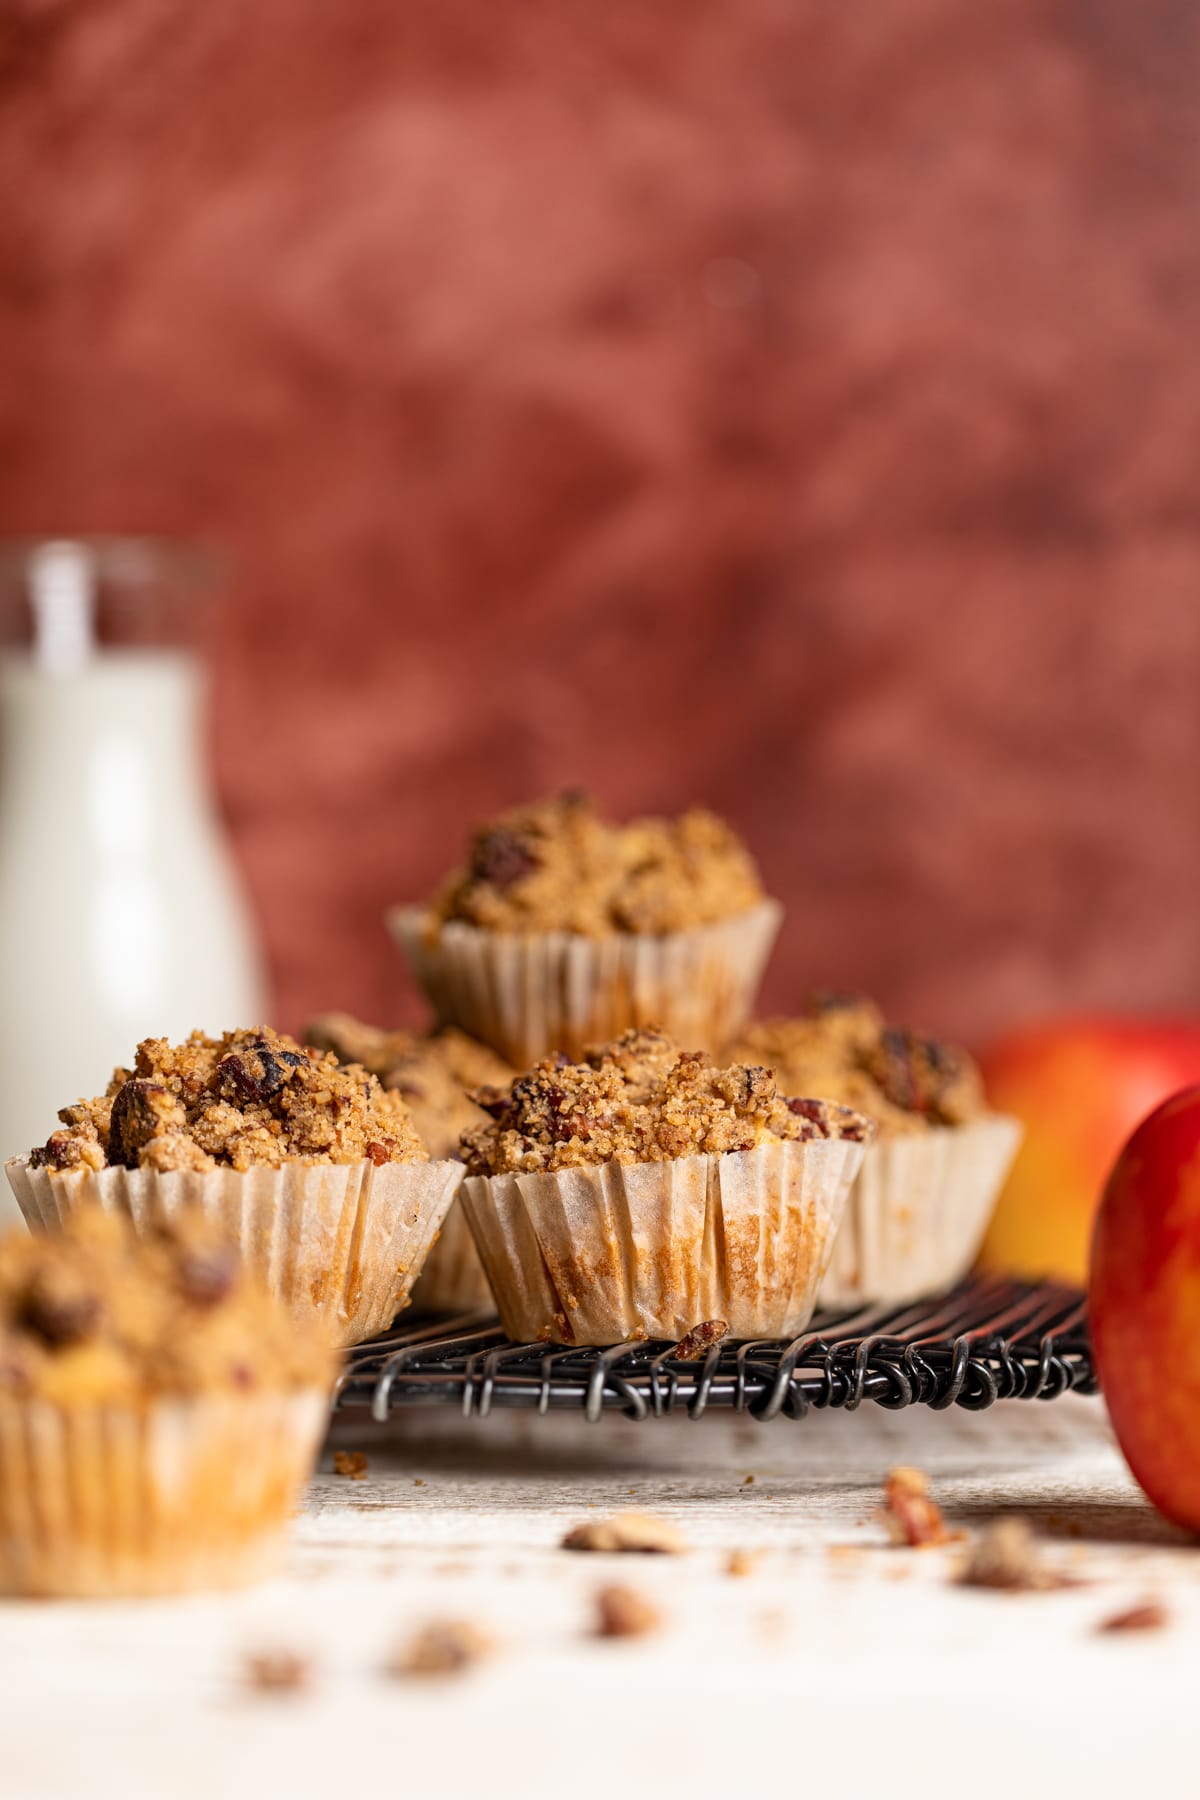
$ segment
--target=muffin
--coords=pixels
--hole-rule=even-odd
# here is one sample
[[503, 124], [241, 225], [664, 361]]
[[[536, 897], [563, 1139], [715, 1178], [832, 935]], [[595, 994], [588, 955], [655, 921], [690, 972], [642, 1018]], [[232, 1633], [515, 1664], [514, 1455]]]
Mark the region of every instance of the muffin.
[[228, 1032], [218, 1040], [194, 1032], [181, 1046], [150, 1038], [139, 1045], [133, 1069], [117, 1068], [104, 1095], [66, 1107], [45, 1146], [5, 1164], [10, 1183], [30, 1227], [51, 1228], [88, 1200], [126, 1214], [143, 1230], [192, 1206], [219, 1221], [255, 1273], [298, 1314], [320, 1312], [340, 1345], [354, 1344], [384, 1329], [404, 1305], [461, 1179], [461, 1166], [452, 1160], [431, 1161], [401, 1095], [386, 1091], [371, 1072], [266, 1028]]
[[874, 1127], [860, 1114], [819, 1100], [782, 1098], [769, 1069], [750, 1066], [717, 1067], [701, 1053], [682, 1054], [663, 1032], [631, 1031], [574, 1063], [561, 1056], [542, 1061], [506, 1088], [476, 1090], [474, 1098], [491, 1115], [489, 1124], [463, 1134], [467, 1174], [460, 1196], [509, 1337], [574, 1344], [613, 1344], [640, 1338], [678, 1340], [699, 1323], [720, 1319], [734, 1337], [787, 1337], [805, 1328], [847, 1195]]
[[394, 909], [388, 919], [440, 1021], [457, 1025], [520, 1068], [556, 1050], [579, 1056], [588, 1043], [608, 1040], [626, 1029], [656, 1024], [683, 1041], [715, 1045], [734, 1036], [749, 1015], [782, 913], [777, 903], [765, 897], [754, 861], [731, 829], [708, 811], [695, 809], [674, 820], [647, 818], [618, 827], [601, 819], [585, 796], [572, 793], [516, 809], [475, 832], [464, 869], [450, 878], [430, 907]]
[[237, 1252], [204, 1216], [192, 1212], [140, 1233], [122, 1216], [84, 1204], [53, 1234], [10, 1232], [0, 1242], [0, 1591], [27, 1595], [102, 1596], [161, 1593], [240, 1584], [271, 1572], [284, 1548], [289, 1518], [310, 1471], [325, 1425], [336, 1356], [321, 1320], [297, 1321], [242, 1270]]
[[[340, 1013], [329, 1013], [313, 1021], [305, 1034], [309, 1042], [333, 1051], [340, 1060], [359, 1063], [378, 1076], [384, 1089], [402, 1095], [425, 1147], [434, 1158], [460, 1158], [460, 1134], [486, 1118], [464, 1090], [475, 1086], [508, 1083], [515, 1072], [489, 1049], [451, 1026], [423, 1036], [411, 1032], [382, 1030]], [[433, 1311], [494, 1310], [494, 1301], [462, 1210], [455, 1202], [447, 1213], [412, 1294], [413, 1305]]]
[[855, 1108], [875, 1121], [877, 1132], [854, 1186], [819, 1299], [825, 1306], [848, 1306], [864, 1301], [902, 1302], [955, 1284], [973, 1263], [1021, 1135], [1017, 1121], [989, 1111], [978, 1067], [965, 1051], [888, 1025], [874, 1003], [856, 996], [817, 995], [801, 1018], [767, 1020], [750, 1026], [729, 1054], [770, 1065], [780, 1085]]

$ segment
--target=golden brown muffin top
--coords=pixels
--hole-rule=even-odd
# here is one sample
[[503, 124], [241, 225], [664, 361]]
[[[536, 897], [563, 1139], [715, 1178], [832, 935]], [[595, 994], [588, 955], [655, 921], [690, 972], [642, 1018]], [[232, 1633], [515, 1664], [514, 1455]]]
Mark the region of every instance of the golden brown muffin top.
[[986, 1116], [988, 1111], [979, 1068], [965, 1051], [886, 1025], [880, 1009], [862, 997], [814, 994], [804, 1017], [776, 1018], [751, 1024], [729, 1054], [741, 1059], [761, 1061], [772, 1067], [780, 1087], [812, 1094], [852, 1107], [874, 1119], [884, 1137], [923, 1131], [932, 1126], [955, 1126]]
[[0, 1238], [0, 1392], [70, 1404], [104, 1403], [225, 1391], [252, 1393], [328, 1386], [339, 1360], [319, 1319], [298, 1319], [244, 1273], [237, 1252], [202, 1213], [185, 1211], [150, 1237], [139, 1236], [125, 1217], [83, 1205], [52, 1235], [15, 1230]]
[[619, 826], [603, 821], [585, 795], [570, 793], [514, 809], [474, 832], [466, 866], [446, 883], [431, 909], [437, 918], [513, 934], [560, 931], [589, 936], [623, 933], [658, 935], [714, 923], [748, 911], [764, 899], [756, 864], [732, 829], [710, 812], [695, 807], [676, 819], [644, 818]]
[[342, 1062], [357, 1062], [378, 1076], [384, 1089], [400, 1094], [431, 1157], [459, 1158], [461, 1133], [483, 1122], [485, 1116], [467, 1095], [467, 1088], [511, 1082], [515, 1072], [488, 1048], [452, 1026], [424, 1036], [400, 1030], [389, 1031], [371, 1026], [346, 1014], [332, 1013], [315, 1018], [306, 1031], [307, 1041], [334, 1052]]
[[480, 1089], [472, 1096], [491, 1116], [491, 1124], [463, 1134], [464, 1157], [469, 1174], [530, 1173], [607, 1163], [633, 1164], [746, 1150], [772, 1141], [840, 1137], [861, 1141], [873, 1134], [867, 1119], [824, 1101], [781, 1097], [770, 1069], [736, 1064], [721, 1069], [701, 1053], [681, 1053], [668, 1036], [653, 1030], [633, 1030], [575, 1063], [560, 1055], [540, 1062], [505, 1089]]
[[117, 1068], [104, 1096], [81, 1100], [58, 1113], [64, 1127], [31, 1154], [31, 1164], [59, 1170], [113, 1166], [203, 1172], [222, 1167], [243, 1171], [256, 1166], [278, 1167], [290, 1161], [348, 1164], [368, 1159], [375, 1163], [426, 1161], [427, 1155], [401, 1095], [384, 1091], [377, 1077], [361, 1067], [339, 1065], [337, 1057], [265, 1028], [232, 1031], [215, 1040], [196, 1031], [179, 1047], [155, 1037], [139, 1044], [133, 1070]]

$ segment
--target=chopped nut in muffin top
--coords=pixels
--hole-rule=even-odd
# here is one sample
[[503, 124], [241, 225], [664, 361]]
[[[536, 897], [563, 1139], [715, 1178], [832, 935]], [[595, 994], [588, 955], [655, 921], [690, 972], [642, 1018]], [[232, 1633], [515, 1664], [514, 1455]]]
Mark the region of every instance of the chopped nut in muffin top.
[[849, 1106], [874, 1118], [883, 1136], [920, 1132], [931, 1126], [964, 1124], [986, 1115], [987, 1109], [979, 1068], [965, 1051], [886, 1025], [881, 1011], [869, 1000], [825, 994], [814, 996], [804, 1017], [771, 1019], [750, 1025], [730, 1053], [733, 1057], [769, 1064], [784, 1091], [801, 1091]]
[[476, 1086], [507, 1084], [515, 1072], [487, 1047], [453, 1027], [444, 1027], [426, 1037], [402, 1030], [387, 1031], [366, 1024], [346, 1014], [330, 1013], [316, 1018], [305, 1031], [308, 1042], [335, 1053], [341, 1062], [358, 1063], [378, 1077], [385, 1090], [398, 1093], [405, 1101], [417, 1130], [431, 1156], [439, 1159], [459, 1157], [461, 1133], [483, 1122], [484, 1116], [465, 1091]]
[[756, 865], [733, 830], [709, 811], [695, 807], [676, 819], [643, 818], [618, 827], [600, 818], [585, 795], [571, 793], [513, 810], [479, 829], [472, 838], [466, 868], [452, 877], [435, 901], [433, 912], [441, 921], [458, 921], [494, 931], [520, 933], [559, 931], [597, 937], [619, 932], [654, 936], [733, 918], [762, 902], [763, 892]]
[[750, 1149], [769, 1141], [840, 1137], [861, 1139], [872, 1134], [869, 1122], [849, 1110], [817, 1100], [783, 1098], [769, 1069], [737, 1064], [720, 1069], [701, 1053], [683, 1053], [661, 1032], [634, 1030], [572, 1064], [562, 1055], [542, 1061], [506, 1089], [478, 1089], [472, 1097], [492, 1115], [491, 1124], [463, 1134], [463, 1153], [470, 1174], [527, 1173], [612, 1162], [631, 1164]]
[[205, 1172], [222, 1166], [244, 1171], [255, 1166], [277, 1167], [294, 1160], [348, 1164], [368, 1159], [374, 1163], [426, 1161], [427, 1156], [401, 1094], [384, 1090], [375, 1074], [266, 1028], [233, 1031], [216, 1040], [195, 1032], [179, 1047], [154, 1037], [139, 1044], [133, 1070], [117, 1068], [104, 1095], [60, 1110], [63, 1127], [30, 1155], [31, 1164], [58, 1170], [87, 1169], [98, 1171], [107, 1166]]
[[288, 1390], [328, 1384], [338, 1361], [319, 1319], [299, 1320], [244, 1272], [237, 1252], [204, 1214], [184, 1210], [153, 1234], [138, 1233], [124, 1216], [84, 1204], [52, 1235], [15, 1230], [0, 1239], [0, 1393], [45, 1398], [61, 1404], [125, 1402], [155, 1395], [187, 1396], [204, 1391]]

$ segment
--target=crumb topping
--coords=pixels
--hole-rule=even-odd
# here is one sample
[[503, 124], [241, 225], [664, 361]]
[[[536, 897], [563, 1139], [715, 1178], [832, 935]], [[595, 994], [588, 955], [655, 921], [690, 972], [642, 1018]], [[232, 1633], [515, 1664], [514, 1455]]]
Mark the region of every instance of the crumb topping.
[[374, 1163], [425, 1161], [427, 1156], [401, 1094], [384, 1090], [376, 1076], [358, 1065], [340, 1066], [337, 1057], [265, 1028], [233, 1031], [215, 1040], [195, 1031], [178, 1047], [161, 1038], [145, 1039], [138, 1047], [133, 1070], [117, 1068], [103, 1097], [81, 1100], [59, 1112], [63, 1127], [31, 1153], [30, 1164], [60, 1170], [123, 1167], [203, 1172], [226, 1166], [241, 1171], [257, 1166], [278, 1167], [289, 1161], [352, 1163], [368, 1159]]
[[786, 1091], [818, 1095], [864, 1113], [875, 1120], [882, 1136], [921, 1132], [932, 1126], [958, 1126], [987, 1115], [980, 1069], [965, 1051], [888, 1025], [874, 1003], [858, 997], [814, 995], [803, 1017], [770, 1019], [750, 1025], [731, 1053], [740, 1059], [765, 1063], [773, 1068], [779, 1085]]
[[442, 1159], [460, 1157], [460, 1134], [483, 1122], [484, 1116], [465, 1091], [481, 1085], [502, 1085], [511, 1081], [515, 1072], [488, 1048], [452, 1026], [424, 1036], [400, 1030], [390, 1031], [370, 1026], [346, 1014], [332, 1013], [315, 1018], [306, 1031], [307, 1042], [334, 1053], [340, 1062], [359, 1064], [378, 1077], [385, 1091], [400, 1094], [431, 1157]]
[[866, 1138], [873, 1128], [862, 1116], [819, 1100], [783, 1098], [768, 1068], [737, 1064], [721, 1069], [701, 1053], [682, 1053], [664, 1033], [632, 1030], [608, 1045], [588, 1051], [578, 1064], [561, 1055], [540, 1062], [505, 1089], [476, 1089], [472, 1097], [491, 1115], [491, 1124], [463, 1134], [464, 1159], [471, 1174], [528, 1173], [613, 1162], [630, 1164], [747, 1150], [773, 1140], [801, 1141], [827, 1137]]
[[124, 1402], [152, 1396], [324, 1386], [332, 1379], [337, 1359], [320, 1320], [299, 1320], [243, 1272], [238, 1253], [204, 1214], [184, 1211], [151, 1236], [139, 1235], [124, 1216], [83, 1205], [53, 1234], [8, 1233], [0, 1241], [0, 1392], [67, 1402]]
[[447, 882], [433, 905], [434, 916], [494, 931], [516, 933], [559, 931], [597, 937], [619, 932], [656, 936], [716, 922], [748, 911], [764, 898], [756, 864], [731, 828], [709, 811], [695, 807], [676, 819], [642, 818], [618, 827], [600, 818], [586, 795], [570, 793], [515, 809], [477, 830], [470, 843], [467, 865]]

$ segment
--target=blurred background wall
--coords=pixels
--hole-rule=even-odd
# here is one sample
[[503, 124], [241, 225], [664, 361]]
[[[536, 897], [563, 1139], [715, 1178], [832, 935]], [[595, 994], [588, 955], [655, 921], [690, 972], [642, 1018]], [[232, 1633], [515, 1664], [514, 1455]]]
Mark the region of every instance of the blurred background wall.
[[791, 914], [766, 997], [783, 1006], [813, 981], [873, 989], [902, 1016], [977, 1039], [1001, 1023], [1067, 1005], [1182, 1009], [1200, 1003], [1200, 515], [1200, 130], [1200, 15], [1188, 0], [875, 0], [644, 0], [625, 5], [454, 0], [204, 0], [13, 0], [0, 14], [0, 531], [171, 531], [218, 540], [236, 559], [214, 676], [218, 783], [268, 942], [281, 1024], [336, 1003], [384, 1020], [416, 1009], [379, 922], [387, 902], [428, 892], [479, 815], [538, 792], [582, 782], [616, 813], [708, 801], [744, 829]]

